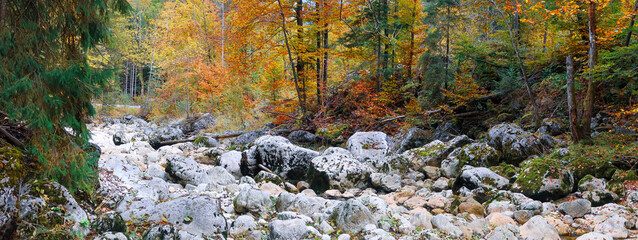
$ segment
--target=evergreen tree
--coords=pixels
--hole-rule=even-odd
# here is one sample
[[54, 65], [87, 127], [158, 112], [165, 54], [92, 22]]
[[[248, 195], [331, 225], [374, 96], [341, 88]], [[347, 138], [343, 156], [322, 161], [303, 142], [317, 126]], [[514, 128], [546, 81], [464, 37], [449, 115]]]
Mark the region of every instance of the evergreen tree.
[[109, 31], [106, 24], [112, 11], [127, 12], [129, 7], [126, 0], [81, 0], [73, 1], [53, 0], [0, 0], [0, 108], [12, 119], [25, 122], [34, 132], [32, 139], [25, 149], [41, 162], [46, 176], [57, 180], [73, 189], [90, 189], [90, 184], [95, 178], [95, 161], [82, 151], [90, 136], [85, 124], [86, 117], [95, 113], [90, 100], [97, 95], [113, 71], [90, 69], [87, 59], [87, 50], [108, 39]]

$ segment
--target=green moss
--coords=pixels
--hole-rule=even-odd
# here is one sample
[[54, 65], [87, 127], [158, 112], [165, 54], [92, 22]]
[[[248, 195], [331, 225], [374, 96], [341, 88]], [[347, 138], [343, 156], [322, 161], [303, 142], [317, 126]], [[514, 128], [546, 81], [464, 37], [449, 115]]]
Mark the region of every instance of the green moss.
[[317, 130], [317, 135], [330, 139], [335, 139], [342, 135], [345, 129], [346, 130], [348, 126], [347, 124], [331, 124], [327, 126]]
[[59, 206], [63, 206], [67, 204], [68, 200], [62, 195], [61, 189], [52, 184], [52, 181], [48, 180], [36, 180], [32, 182], [30, 190], [30, 195], [34, 196], [38, 196], [44, 199], [47, 199], [47, 203], [50, 205]]
[[201, 136], [196, 136], [194, 142], [192, 143], [196, 146], [200, 146], [211, 147], [213, 146], [209, 143], [209, 139], [207, 137]]
[[453, 200], [450, 206], [450, 211], [453, 212], [459, 207], [461, 203], [460, 198], [456, 195], [454, 195], [453, 198]]
[[549, 196], [539, 196], [542, 194], [540, 190], [543, 185], [542, 180], [546, 178], [553, 179], [564, 179], [561, 183], [561, 188], [571, 190], [571, 183], [568, 178], [562, 178], [565, 170], [561, 165], [560, 161], [553, 159], [545, 159], [537, 158], [528, 162], [524, 165], [518, 178], [515, 182], [515, 186], [513, 190], [524, 193], [524, 194], [533, 198], [546, 198]]
[[434, 145], [430, 145], [420, 148], [414, 150], [414, 153], [421, 157], [425, 157], [425, 158], [434, 156], [440, 152], [445, 146], [445, 144], [438, 144]]
[[22, 152], [12, 147], [2, 147], [0, 150], [0, 177], [0, 181], [7, 176], [8, 180], [7, 184], [10, 186], [16, 186], [20, 180], [21, 180], [25, 177], [26, 171], [25, 167], [23, 163], [24, 161]]
[[609, 182], [609, 188], [610, 190], [619, 194], [623, 193], [625, 189], [624, 184], [627, 181], [634, 181], [638, 180], [638, 177], [635, 170], [626, 170], [628, 171], [618, 169], [613, 175], [610, 181]]
[[579, 186], [587, 182], [591, 181], [591, 180], [595, 177], [591, 175], [587, 175], [583, 177], [582, 177], [578, 183], [578, 187]]
[[501, 163], [500, 165], [496, 166], [489, 167], [489, 169], [500, 175], [505, 177], [509, 179], [512, 179], [519, 171], [519, 169], [513, 165], [505, 163]]

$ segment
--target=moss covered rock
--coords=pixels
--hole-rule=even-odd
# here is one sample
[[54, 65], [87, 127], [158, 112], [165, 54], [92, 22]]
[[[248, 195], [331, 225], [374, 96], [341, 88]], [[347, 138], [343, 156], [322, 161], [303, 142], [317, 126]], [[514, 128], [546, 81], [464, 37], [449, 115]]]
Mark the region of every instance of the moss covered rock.
[[601, 178], [611, 178], [616, 169], [610, 162], [606, 161], [600, 161], [584, 157], [570, 157], [566, 156], [564, 159], [568, 162], [566, 167], [570, 169], [573, 174], [576, 181], [578, 181], [587, 175], [590, 175]]
[[521, 193], [533, 199], [542, 201], [555, 200], [563, 197], [571, 193], [575, 182], [573, 175], [568, 168], [563, 167], [559, 161], [554, 159], [533, 159], [526, 163], [523, 166], [519, 176], [512, 187], [512, 191]]
[[402, 156], [408, 159], [412, 168], [416, 170], [421, 170], [423, 167], [428, 166], [440, 167], [443, 160], [451, 153], [457, 148], [462, 147], [466, 145], [475, 142], [467, 136], [463, 135], [455, 138], [447, 142], [444, 142], [437, 140], [431, 142], [422, 147], [410, 150], [403, 153]]
[[618, 194], [622, 194], [624, 192], [625, 188], [624, 184], [628, 181], [634, 181], [638, 180], [638, 177], [635, 170], [623, 170], [617, 169], [619, 170], [616, 170], [611, 179], [609, 182], [609, 190], [610, 190]]
[[488, 168], [498, 174], [507, 178], [512, 182], [516, 180], [516, 176], [519, 172], [519, 168], [513, 165], [505, 163], [501, 163], [500, 165], [494, 166]]
[[444, 175], [449, 178], [456, 177], [461, 169], [466, 165], [477, 167], [488, 167], [497, 164], [499, 157], [499, 153], [492, 147], [484, 143], [472, 143], [459, 148], [457, 148], [453, 151], [448, 156], [441, 164], [441, 169]]
[[515, 124], [499, 124], [489, 129], [488, 134], [488, 141], [489, 145], [500, 151], [502, 153], [501, 158], [502, 160], [512, 164], [517, 164], [528, 157], [533, 155], [537, 155], [543, 153], [545, 149], [552, 146], [544, 146], [543, 141], [542, 141], [534, 135], [524, 130], [519, 126]]

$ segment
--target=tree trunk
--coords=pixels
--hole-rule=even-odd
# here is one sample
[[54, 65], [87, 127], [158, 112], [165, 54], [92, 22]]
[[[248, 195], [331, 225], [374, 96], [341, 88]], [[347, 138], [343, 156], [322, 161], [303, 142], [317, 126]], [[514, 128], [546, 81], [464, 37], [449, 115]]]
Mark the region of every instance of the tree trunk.
[[[323, 39], [322, 37], [323, 42], [322, 47], [324, 52], [323, 57], [323, 63], [322, 68], [323, 66], [322, 77], [322, 91], [324, 94], [324, 98], [325, 98], [327, 86], [328, 72], [328, 56], [329, 58], [328, 51], [328, 40], [329, 34], [328, 25], [326, 22], [324, 25], [323, 35]], [[325, 99], [321, 102], [325, 103]], [[324, 19], [328, 19], [326, 18], [324, 17]]]
[[4, 25], [6, 21], [6, 14], [7, 4], [7, 0], [0, 0], [0, 28], [4, 28]]
[[575, 89], [574, 82], [574, 76], [575, 78], [574, 69], [574, 60], [572, 55], [568, 55], [566, 59], [567, 97], [568, 108], [569, 114], [569, 121], [572, 138], [573, 143], [578, 143], [582, 138], [581, 129], [578, 122], [578, 113], [576, 103], [574, 96]]
[[520, 17], [518, 4], [518, 0], [515, 0], [514, 4], [513, 4], [515, 8], [513, 15], [513, 27], [515, 38], [518, 44], [519, 42], [520, 44]]
[[625, 42], [625, 46], [629, 46], [633, 32], [632, 32], [631, 28], [633, 28], [635, 21], [636, 15], [635, 13], [638, 9], [638, 0], [636, 0], [633, 10], [634, 14], [632, 14], [632, 15], [629, 26], [628, 28], [630, 29], [628, 32]]
[[544, 31], [543, 42], [543, 48], [542, 52], [545, 53], [546, 53], [547, 49], [547, 43], [548, 27], [548, 21], [545, 21]]
[[509, 33], [512, 46], [515, 52], [516, 57], [519, 69], [521, 72], [528, 96], [533, 108], [533, 117], [536, 127], [540, 127], [540, 114], [538, 111], [539, 109], [536, 103], [534, 95], [531, 88], [531, 84], [529, 82], [522, 57], [521, 58], [520, 51], [518, 45], [517, 37], [514, 32], [514, 29], [511, 22], [508, 21], [505, 15], [502, 11], [498, 6], [494, 0], [490, 0], [490, 1], [499, 13], [506, 23]]
[[[595, 94], [595, 86], [593, 73], [590, 72], [588, 78], [588, 86], [584, 104], [582, 123], [583, 132], [586, 136], [590, 136], [591, 132], [591, 119], [593, 115], [594, 110]], [[589, 0], [589, 9], [588, 13], [589, 17], [589, 51], [589, 68], [591, 72], [594, 69], [597, 63], [597, 50], [596, 41], [597, 41], [595, 33], [596, 29], [596, 4], [593, 0]]]
[[451, 7], [447, 6], [446, 19], [447, 19], [446, 30], [446, 43], [445, 64], [445, 68], [444, 85], [443, 89], [447, 89], [448, 78], [449, 72], [449, 64], [450, 60], [449, 56], [450, 48], [450, 21], [449, 17], [450, 13], [450, 8]]
[[225, 68], [224, 51], [225, 53], [225, 3], [223, 0], [221, 3], [221, 22], [222, 20], [221, 29], [221, 62], [222, 68]]
[[379, 35], [377, 35], [377, 50], [376, 48], [377, 56], [377, 74], [376, 89], [377, 93], [381, 91], [382, 71], [383, 70], [381, 66], [382, 59], [381, 52], [381, 39]]
[[[303, 58], [303, 53], [298, 47], [297, 52], [297, 60], [296, 71], [298, 75], [298, 79], [301, 84], [301, 100], [305, 106], [307, 97], [306, 81], [305, 66], [305, 62]], [[298, 0], [295, 9], [295, 15], [297, 26], [297, 46], [303, 46], [303, 18], [302, 14], [303, 8], [303, 0]]]
[[280, 9], [280, 13], [282, 20], [282, 30], [284, 35], [285, 45], [287, 50], [292, 73], [293, 73], [293, 77], [297, 94], [297, 97], [299, 101], [301, 112], [302, 110], [302, 115], [305, 116], [306, 108], [305, 104], [301, 101], [301, 92], [299, 86], [297, 73], [295, 69], [295, 65], [292, 58], [292, 55], [288, 38], [286, 27], [286, 22], [281, 0], [277, 0]]
[[[323, 74], [321, 65], [322, 61], [321, 47], [322, 41], [322, 31], [319, 29], [317, 29], [316, 36], [316, 49], [317, 53], [316, 58], [316, 88], [317, 106], [321, 106], [322, 104], [321, 84], [322, 82], [322, 74]], [[319, 9], [317, 9], [317, 14], [318, 18], [317, 23], [319, 23]], [[323, 7], [323, 3], [318, 6]]]

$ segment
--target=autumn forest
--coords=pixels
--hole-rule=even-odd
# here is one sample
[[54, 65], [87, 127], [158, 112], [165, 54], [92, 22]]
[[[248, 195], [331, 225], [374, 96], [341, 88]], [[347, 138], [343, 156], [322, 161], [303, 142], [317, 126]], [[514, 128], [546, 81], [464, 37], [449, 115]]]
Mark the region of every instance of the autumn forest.
[[528, 115], [530, 124], [543, 118], [565, 116], [574, 111], [576, 126], [588, 126], [579, 122], [612, 103], [612, 112], [635, 109], [635, 97], [638, 87], [635, 77], [636, 49], [635, 17], [637, 1], [530, 1], [506, 0], [465, 1], [459, 0], [423, 1], [410, 0], [348, 1], [222, 1], [192, 0], [186, 1], [132, 0], [130, 13], [116, 16], [111, 24], [112, 40], [90, 52], [91, 65], [101, 68], [117, 68], [119, 77], [111, 80], [108, 92], [101, 101], [123, 103], [127, 101], [142, 105], [149, 117], [155, 119], [185, 116], [197, 112], [210, 112], [236, 123], [253, 124], [271, 120], [280, 123], [295, 121], [321, 126], [343, 120], [358, 128], [372, 128], [378, 122], [400, 116], [399, 122], [426, 124], [458, 114], [481, 115], [508, 112], [485, 104], [518, 101], [522, 108], [511, 112], [518, 117]]
[[336, 239], [340, 240], [485, 239], [564, 239], [587, 240], [637, 239], [638, 227], [638, 0], [87, 0], [0, 0], [0, 240], [80, 239], [123, 240], [180, 239]]

